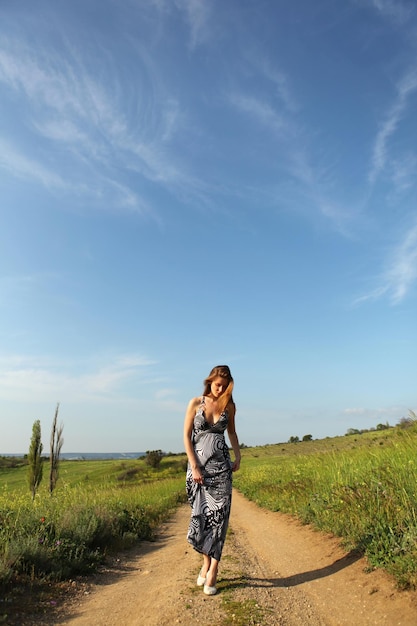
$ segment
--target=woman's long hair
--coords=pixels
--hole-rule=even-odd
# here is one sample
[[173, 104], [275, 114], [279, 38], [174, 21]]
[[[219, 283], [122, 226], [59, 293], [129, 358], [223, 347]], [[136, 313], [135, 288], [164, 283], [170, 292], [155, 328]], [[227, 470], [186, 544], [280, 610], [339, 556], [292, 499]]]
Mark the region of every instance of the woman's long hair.
[[234, 384], [233, 378], [230, 371], [229, 367], [226, 365], [219, 365], [214, 367], [211, 371], [209, 375], [204, 381], [204, 388], [203, 395], [205, 396], [210, 394], [211, 388], [211, 383], [218, 377], [224, 378], [228, 381], [228, 385], [226, 389], [219, 399], [218, 404], [220, 410], [222, 413], [231, 402], [234, 407], [234, 403], [232, 395]]

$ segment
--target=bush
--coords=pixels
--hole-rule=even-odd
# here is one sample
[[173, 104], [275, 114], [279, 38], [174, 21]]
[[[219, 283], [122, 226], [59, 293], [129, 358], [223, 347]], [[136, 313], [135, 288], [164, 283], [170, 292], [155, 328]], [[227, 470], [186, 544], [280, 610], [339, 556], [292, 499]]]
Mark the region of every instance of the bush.
[[146, 452], [145, 461], [150, 467], [155, 468], [159, 467], [159, 466], [164, 455], [164, 453], [160, 450], [154, 450], [152, 451], [148, 451]]

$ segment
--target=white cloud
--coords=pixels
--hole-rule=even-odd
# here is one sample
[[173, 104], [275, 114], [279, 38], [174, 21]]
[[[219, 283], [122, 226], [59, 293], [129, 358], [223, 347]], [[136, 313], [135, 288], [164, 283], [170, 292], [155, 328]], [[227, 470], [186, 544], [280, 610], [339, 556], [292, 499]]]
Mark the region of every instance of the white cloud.
[[[73, 144], [77, 146], [81, 144], [89, 144], [90, 140], [87, 133], [82, 131], [74, 122], [68, 119], [49, 118], [42, 120], [36, 120], [33, 122], [33, 126], [39, 134], [48, 139], [58, 142], [63, 142], [69, 145]], [[93, 146], [91, 146], [91, 150], [93, 150]]]
[[24, 155], [8, 142], [0, 138], [0, 167], [16, 177], [39, 182], [47, 188], [58, 188], [63, 189], [68, 188], [67, 182], [60, 176], [35, 160]]
[[175, 0], [177, 7], [185, 13], [188, 24], [190, 28], [190, 45], [192, 49], [206, 41], [209, 35], [208, 26], [208, 20], [210, 13], [210, 4], [205, 0]]
[[31, 400], [42, 401], [60, 401], [73, 402], [90, 399], [101, 400], [111, 400], [120, 393], [123, 383], [140, 377], [154, 362], [141, 355], [119, 355], [107, 363], [101, 366], [96, 366], [92, 372], [84, 372], [81, 368], [87, 369], [88, 363], [76, 363], [81, 369], [78, 373], [73, 373], [74, 365], [70, 363], [64, 363], [49, 359], [29, 357], [22, 355], [1, 355], [0, 360], [0, 398], [17, 401]]
[[176, 398], [178, 391], [177, 389], [167, 388], [160, 388], [155, 394], [155, 400], [158, 406], [165, 412], [171, 412], [181, 415], [185, 412], [185, 407], [184, 402], [180, 401]]
[[243, 51], [245, 63], [245, 72], [248, 72], [248, 67], [253, 66], [257, 81], [262, 77], [266, 79], [268, 86], [272, 85], [274, 96], [280, 100], [280, 101], [289, 112], [295, 112], [299, 109], [290, 87], [290, 82], [285, 72], [280, 68], [270, 62], [268, 58], [261, 53], [252, 51]]
[[[176, 193], [196, 184], [182, 169], [178, 158], [173, 159], [169, 149], [170, 143], [175, 137], [182, 118], [179, 104], [173, 97], [167, 97], [160, 85], [155, 89], [144, 90], [139, 82], [130, 90], [132, 102], [128, 102], [120, 95], [123, 91], [119, 75], [115, 73], [101, 74], [100, 80], [96, 77], [93, 66], [88, 67], [88, 57], [81, 61], [77, 51], [66, 49], [66, 58], [47, 49], [33, 51], [9, 44], [9, 49], [0, 51], [0, 80], [11, 90], [24, 94], [28, 106], [23, 123], [35, 132], [31, 149], [27, 150], [32, 156], [23, 156], [21, 149], [4, 141], [1, 146], [0, 166], [17, 176], [38, 181], [48, 187], [62, 186], [83, 196], [87, 194], [89, 198], [106, 199], [106, 204], [147, 214], [154, 212], [144, 198], [139, 197], [127, 180], [132, 170], [151, 181], [168, 187]], [[154, 86], [157, 82], [155, 68], [145, 53], [136, 60]], [[54, 162], [54, 172], [47, 163], [49, 156], [57, 147], [66, 160]], [[129, 110], [137, 108], [130, 125], [126, 117]]]
[[[292, 189], [292, 197], [287, 201], [288, 206], [299, 206], [306, 207], [309, 212], [309, 218], [313, 214], [319, 214], [325, 218], [339, 234], [345, 237], [351, 237], [350, 229], [353, 221], [357, 214], [351, 207], [343, 204], [337, 199], [330, 198], [327, 191], [330, 187], [328, 170], [318, 165], [311, 166], [312, 160], [309, 156], [308, 140], [304, 140], [304, 133], [297, 126], [294, 116], [288, 112], [279, 112], [268, 102], [254, 96], [235, 92], [228, 95], [228, 99], [232, 106], [242, 113], [250, 116], [268, 131], [272, 141], [276, 140], [275, 155], [275, 160], [277, 167], [281, 167], [292, 177], [297, 181], [297, 187]], [[282, 199], [282, 190], [278, 193]], [[303, 201], [298, 202], [301, 196]]]
[[399, 27], [406, 26], [413, 15], [415, 11], [415, 7], [412, 1], [402, 0], [351, 0], [356, 4], [373, 9], [381, 18], [386, 20], [394, 26]]
[[417, 179], [417, 157], [414, 153], [410, 152], [400, 158], [391, 160], [391, 179], [397, 192], [401, 193], [415, 186]]
[[[98, 172], [95, 182], [65, 179], [40, 162], [21, 153], [7, 141], [0, 138], [0, 168], [6, 171], [14, 177], [30, 182], [35, 182], [39, 183], [49, 190], [59, 190], [85, 197], [88, 196], [101, 206], [108, 206], [110, 200], [115, 206], [144, 215], [154, 216], [149, 204], [128, 187], [112, 179], [108, 176], [104, 178]], [[62, 137], [66, 134], [68, 129], [64, 129]]]
[[251, 95], [249, 95], [234, 93], [229, 96], [229, 99], [232, 105], [233, 105], [242, 112], [250, 115], [259, 123], [275, 132], [283, 132], [286, 128], [283, 117], [266, 101]]
[[407, 234], [403, 241], [395, 252], [392, 264], [386, 275], [387, 284], [390, 290], [393, 303], [398, 303], [404, 298], [417, 279], [417, 223]]
[[368, 177], [371, 184], [373, 184], [380, 173], [384, 168], [388, 159], [388, 142], [390, 138], [396, 131], [406, 111], [408, 99], [417, 89], [417, 71], [414, 69], [404, 76], [397, 86], [395, 100], [388, 112], [377, 133], [373, 148], [372, 161], [371, 169]]
[[39, 109], [45, 107], [50, 110], [58, 111], [62, 114], [76, 113], [78, 117], [85, 117], [90, 111], [90, 103], [89, 90], [83, 89], [84, 82], [75, 69], [67, 63], [63, 63], [59, 57], [48, 56], [44, 53], [36, 56], [28, 50], [15, 48], [11, 46], [9, 51], [0, 51], [0, 79], [14, 90], [24, 92], [33, 105]]
[[413, 13], [415, 9], [411, 4], [402, 2], [401, 0], [371, 0], [372, 5], [382, 16], [392, 20], [397, 23], [402, 24], [406, 23]]
[[379, 285], [369, 293], [359, 298], [354, 302], [357, 304], [369, 300], [375, 300], [387, 295], [393, 305], [399, 304], [406, 296], [417, 281], [417, 222], [405, 235], [403, 239], [392, 253], [386, 270], [381, 277]]
[[163, 400], [170, 399], [171, 397], [176, 395], [177, 391], [176, 389], [168, 388], [162, 388], [156, 392], [155, 397], [159, 400]]
[[344, 409], [343, 413], [350, 415], [350, 414], [357, 415], [361, 415], [365, 414], [368, 410], [362, 407], [358, 408], [357, 407], [355, 408], [348, 408]]
[[[372, 422], [372, 426], [374, 427], [379, 423], [383, 423], [387, 422], [392, 426], [398, 423], [399, 419], [408, 413], [407, 407], [402, 406], [384, 406], [380, 407], [351, 407], [347, 408], [342, 411], [342, 416], [349, 416], [353, 420], [358, 417], [362, 420], [368, 420]], [[366, 426], [361, 421], [361, 428]]]

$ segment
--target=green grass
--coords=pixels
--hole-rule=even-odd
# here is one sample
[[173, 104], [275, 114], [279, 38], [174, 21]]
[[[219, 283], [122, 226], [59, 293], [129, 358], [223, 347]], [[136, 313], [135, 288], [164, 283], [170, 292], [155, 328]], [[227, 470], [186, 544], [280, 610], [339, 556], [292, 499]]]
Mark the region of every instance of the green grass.
[[312, 442], [266, 446], [262, 448], [244, 450], [242, 469], [235, 477], [235, 485], [242, 493], [262, 506], [274, 511], [281, 511], [295, 516], [302, 521], [343, 538], [347, 548], [359, 550], [366, 555], [372, 567], [381, 567], [393, 574], [401, 588], [417, 586], [417, 468], [416, 446], [417, 442], [417, 425], [406, 430], [394, 429]]
[[[164, 457], [159, 468], [155, 471], [145, 463], [144, 457], [134, 460], [121, 461], [117, 460], [91, 460], [61, 461], [59, 472], [59, 489], [75, 486], [89, 481], [93, 484], [106, 484], [110, 482], [118, 483], [123, 482], [140, 483], [150, 480], [175, 476], [184, 469], [184, 456]], [[22, 462], [15, 467], [4, 466], [0, 465], [0, 490], [5, 490], [9, 492], [18, 492], [25, 494], [28, 490], [27, 476], [28, 472], [28, 466]], [[49, 462], [45, 461], [44, 474], [40, 491], [47, 489]]]
[[[243, 449], [241, 470], [234, 476], [234, 484], [242, 493], [262, 506], [291, 514], [321, 530], [340, 536], [349, 550], [355, 549], [366, 555], [371, 567], [381, 567], [393, 574], [400, 587], [417, 588], [417, 424], [405, 430], [398, 428], [307, 442], [269, 445]], [[93, 568], [107, 553], [152, 537], [155, 528], [185, 497], [184, 480], [185, 468], [183, 455], [163, 458], [159, 469], [150, 468], [143, 460], [115, 461], [65, 461], [61, 463], [58, 487], [51, 498], [47, 488], [47, 470], [36, 498], [32, 503], [27, 483], [27, 466], [0, 466], [0, 582], [11, 581], [16, 575], [58, 580]]]
[[131, 461], [67, 461], [61, 463], [58, 485], [52, 496], [48, 492], [47, 463], [44, 472], [44, 479], [34, 501], [32, 501], [27, 482], [28, 467], [4, 468], [0, 470], [0, 582], [5, 583], [19, 577], [37, 579], [62, 580], [77, 574], [91, 571], [105, 556], [108, 552], [128, 547], [143, 539], [152, 539], [154, 530], [185, 497], [184, 457], [165, 457], [158, 469], [150, 468], [142, 459]]
[[222, 600], [222, 606], [225, 610], [227, 615], [222, 622], [223, 626], [256, 626], [262, 623], [265, 611], [254, 599], [248, 599], [241, 601], [233, 601], [231, 593], [224, 593]]

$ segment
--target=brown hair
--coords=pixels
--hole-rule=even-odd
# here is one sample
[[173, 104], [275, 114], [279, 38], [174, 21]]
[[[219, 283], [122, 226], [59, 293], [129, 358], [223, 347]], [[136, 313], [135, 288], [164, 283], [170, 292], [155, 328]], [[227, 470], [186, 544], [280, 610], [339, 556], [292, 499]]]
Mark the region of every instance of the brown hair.
[[230, 369], [227, 365], [219, 365], [214, 367], [211, 371], [209, 375], [204, 381], [204, 388], [203, 395], [209, 395], [211, 388], [211, 383], [218, 377], [224, 378], [228, 381], [228, 385], [225, 391], [221, 396], [218, 404], [221, 411], [224, 411], [230, 402], [234, 405], [232, 394], [234, 383], [233, 378], [231, 374]]

